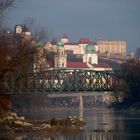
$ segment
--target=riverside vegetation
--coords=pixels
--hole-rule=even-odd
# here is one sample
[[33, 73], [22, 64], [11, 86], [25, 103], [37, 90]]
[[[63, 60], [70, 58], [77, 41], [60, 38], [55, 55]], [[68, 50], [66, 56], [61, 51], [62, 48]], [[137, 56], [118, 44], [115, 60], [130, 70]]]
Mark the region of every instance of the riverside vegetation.
[[123, 92], [123, 96], [124, 98], [123, 102], [119, 103], [114, 103], [112, 107], [115, 109], [121, 110], [125, 110], [140, 111], [140, 60], [130, 59], [132, 60], [129, 60], [125, 63], [122, 65], [122, 71], [125, 71], [125, 73], [122, 78], [123, 79], [123, 83], [122, 87], [119, 87], [118, 91], [120, 88]]

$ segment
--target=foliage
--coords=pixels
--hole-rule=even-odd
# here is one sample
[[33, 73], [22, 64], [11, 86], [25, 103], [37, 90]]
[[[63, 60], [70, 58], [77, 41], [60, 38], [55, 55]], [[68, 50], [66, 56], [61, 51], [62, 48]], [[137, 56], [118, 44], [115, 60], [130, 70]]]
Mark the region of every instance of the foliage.
[[127, 85], [128, 90], [127, 91], [125, 94], [126, 94], [127, 100], [128, 101], [133, 103], [134, 102], [139, 102], [140, 100], [140, 91], [139, 93], [140, 89], [140, 61], [138, 60], [136, 60], [132, 59], [134, 60], [129, 60], [125, 63], [122, 66], [122, 70], [125, 70], [125, 73], [123, 77], [124, 80]]
[[24, 22], [25, 26], [32, 32], [32, 37], [36, 39], [36, 42], [39, 42], [41, 39], [41, 42], [46, 43], [48, 40], [48, 29], [45, 27], [40, 27], [35, 24], [35, 20], [36, 21], [34, 17], [29, 17], [25, 19]]

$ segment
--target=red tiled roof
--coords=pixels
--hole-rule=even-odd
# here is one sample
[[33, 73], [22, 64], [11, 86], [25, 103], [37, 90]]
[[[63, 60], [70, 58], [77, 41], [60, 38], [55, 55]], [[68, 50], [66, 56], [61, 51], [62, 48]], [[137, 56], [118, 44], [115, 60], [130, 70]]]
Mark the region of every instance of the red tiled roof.
[[68, 45], [78, 45], [78, 43], [76, 42], [69, 42], [64, 44]]
[[[83, 44], [89, 44], [90, 42], [91, 41], [87, 38], [82, 38], [78, 41], [80, 42], [78, 43], [76, 42], [70, 42], [64, 44], [66, 45], [78, 45], [80, 43]], [[56, 45], [58, 43], [55, 41], [51, 41], [52, 46], [53, 45]], [[97, 45], [97, 43], [93, 42], [92, 43], [93, 45]]]
[[49, 42], [53, 45], [54, 45], [58, 44], [54, 41]]
[[98, 68], [112, 68], [106, 63], [100, 63], [98, 64], [93, 64], [92, 63], [93, 67]]
[[70, 68], [89, 68], [86, 63], [80, 62], [67, 62], [67, 67]]
[[65, 33], [61, 38], [69, 39], [68, 38]]
[[96, 42], [92, 42], [93, 45], [97, 45], [97, 43]]
[[87, 44], [91, 42], [90, 41], [89, 38], [81, 38], [79, 41], [79, 43], [83, 44]]

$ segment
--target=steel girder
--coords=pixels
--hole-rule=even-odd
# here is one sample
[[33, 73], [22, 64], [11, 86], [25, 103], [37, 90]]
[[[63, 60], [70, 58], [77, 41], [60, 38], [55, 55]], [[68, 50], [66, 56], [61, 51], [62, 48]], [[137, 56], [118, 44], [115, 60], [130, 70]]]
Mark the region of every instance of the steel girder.
[[20, 75], [16, 73], [9, 73], [5, 75], [5, 87], [8, 93], [9, 92], [40, 92], [44, 93], [51, 92], [59, 92], [86, 91], [111, 91], [115, 90], [115, 88], [119, 86], [120, 82], [121, 73], [118, 71], [115, 72], [111, 71], [98, 71], [79, 69], [50, 69], [52, 70], [41, 71], [43, 72], [29, 73], [24, 75]]

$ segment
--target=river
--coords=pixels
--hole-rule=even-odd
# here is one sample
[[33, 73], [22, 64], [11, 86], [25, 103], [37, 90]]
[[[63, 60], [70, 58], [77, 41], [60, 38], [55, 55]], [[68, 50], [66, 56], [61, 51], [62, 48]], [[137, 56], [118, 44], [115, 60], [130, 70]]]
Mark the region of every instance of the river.
[[[13, 140], [11, 139], [18, 140], [140, 140], [140, 112], [130, 112], [112, 111], [111, 109], [103, 108], [88, 108], [81, 110], [77, 108], [60, 108], [57, 107], [53, 108], [49, 108], [42, 111], [27, 112], [20, 115], [24, 115], [27, 117], [25, 118], [44, 120], [49, 120], [49, 119], [58, 117], [61, 118], [65, 118], [69, 116], [73, 116], [82, 117], [86, 121], [86, 125], [84, 127], [84, 131], [80, 133], [76, 134], [70, 134], [54, 135], [45, 136], [41, 134], [40, 135], [36, 135], [28, 133], [18, 134], [14, 135], [14, 138], [7, 138], [7, 140]], [[102, 129], [106, 132], [96, 132], [94, 131], [98, 129]]]

